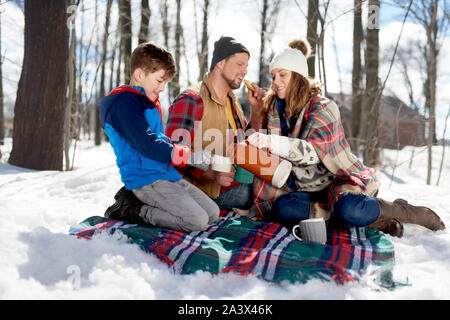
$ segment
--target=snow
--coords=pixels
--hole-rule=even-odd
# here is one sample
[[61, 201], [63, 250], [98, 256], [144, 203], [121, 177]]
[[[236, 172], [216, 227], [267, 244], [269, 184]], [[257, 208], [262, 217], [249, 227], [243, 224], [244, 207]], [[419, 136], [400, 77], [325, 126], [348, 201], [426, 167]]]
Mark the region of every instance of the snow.
[[[246, 277], [230, 274], [212, 275], [206, 272], [198, 272], [192, 275], [176, 275], [154, 256], [145, 253], [136, 245], [129, 244], [124, 236], [100, 234], [92, 240], [79, 239], [68, 235], [69, 228], [93, 215], [101, 215], [112, 202], [115, 192], [122, 186], [112, 149], [106, 142], [95, 148], [92, 141], [82, 141], [77, 144], [74, 171], [34, 171], [12, 166], [6, 163], [12, 146], [11, 138], [1, 148], [3, 156], [0, 163], [0, 299], [235, 299], [450, 299], [450, 234], [447, 230], [434, 233], [413, 225], [405, 225], [405, 236], [400, 239], [388, 236], [394, 244], [396, 257], [393, 279], [410, 285], [399, 287], [392, 291], [373, 287], [368, 280], [341, 285], [313, 280], [303, 284], [272, 284], [253, 277]], [[414, 204], [428, 206], [437, 212], [450, 227], [450, 161], [445, 162], [440, 186], [425, 185], [427, 154], [426, 148], [416, 148], [412, 171], [408, 168], [412, 147], [406, 147], [398, 153], [394, 150], [383, 150], [385, 167], [378, 172], [382, 185], [379, 196], [387, 200], [393, 200], [400, 196]], [[433, 185], [437, 178], [442, 151], [442, 147], [433, 147]], [[395, 161], [398, 165], [391, 185], [390, 175]]]

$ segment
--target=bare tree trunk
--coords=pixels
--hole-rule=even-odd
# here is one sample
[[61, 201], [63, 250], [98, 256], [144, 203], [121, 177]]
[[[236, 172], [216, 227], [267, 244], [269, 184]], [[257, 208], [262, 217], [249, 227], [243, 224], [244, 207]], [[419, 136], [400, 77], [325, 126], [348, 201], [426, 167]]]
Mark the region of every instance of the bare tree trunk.
[[393, 180], [395, 176], [395, 172], [398, 165], [398, 160], [400, 149], [400, 144], [399, 125], [399, 120], [400, 112], [403, 106], [403, 103], [401, 103], [397, 111], [395, 119], [395, 123], [396, 141], [396, 146], [397, 148], [396, 157], [392, 170], [391, 179], [389, 187], [391, 188]]
[[318, 38], [317, 31], [317, 27], [319, 11], [319, 5], [318, 0], [308, 0], [308, 11], [307, 22], [308, 20], [307, 29], [307, 40], [311, 47], [311, 52], [310, 56], [307, 61], [308, 63], [308, 68], [310, 77], [315, 78], [315, 62], [317, 47]]
[[[164, 45], [167, 50], [169, 50], [169, 34], [170, 30], [169, 17], [169, 11], [168, 0], [162, 0], [161, 6], [160, 8], [160, 12], [162, 23], [162, 28], [164, 41]], [[168, 87], [168, 96], [170, 102], [174, 97], [173, 96], [173, 86], [172, 82], [169, 82]]]
[[68, 52], [68, 30], [66, 22], [67, 18], [66, 10], [68, 6], [68, 0], [50, 1], [43, 1], [25, 0], [25, 30], [23, 67], [18, 87], [14, 113], [13, 145], [9, 161], [13, 165], [39, 170], [62, 170], [63, 162], [64, 122], [64, 114], [66, 98], [66, 76]]
[[132, 48], [132, 30], [131, 9], [131, 5], [130, 0], [119, 0], [119, 4], [121, 23], [121, 35], [123, 38], [123, 43], [122, 52], [124, 67], [124, 75], [125, 79], [124, 80], [126, 84], [129, 84], [131, 75], [130, 68], [130, 63]]
[[378, 74], [379, 60], [379, 41], [378, 37], [379, 31], [378, 26], [371, 23], [370, 20], [374, 19], [378, 21], [378, 11], [380, 7], [380, 0], [369, 0], [369, 12], [368, 10], [369, 19], [367, 31], [367, 35], [366, 66], [366, 89], [364, 93], [364, 105], [362, 126], [361, 131], [362, 135], [366, 140], [366, 147], [364, 153], [364, 162], [370, 166], [376, 166], [379, 162], [379, 102], [378, 98], [379, 88]]
[[[428, 40], [423, 52], [426, 63], [426, 79], [424, 85], [425, 107], [428, 112], [428, 139], [427, 143], [428, 157], [427, 184], [431, 184], [432, 162], [432, 150], [433, 144], [437, 142], [436, 133], [435, 113], [436, 103], [437, 60], [440, 51], [439, 34], [445, 34], [450, 20], [448, 13], [448, 9], [446, 6], [446, 1], [444, 1], [443, 7], [439, 9], [440, 0], [423, 1], [414, 1], [411, 11], [414, 16], [415, 20], [419, 22], [424, 28]], [[396, 0], [398, 4], [402, 5], [402, 1]], [[444, 13], [438, 15], [438, 11]]]
[[363, 33], [361, 7], [362, 5], [361, 0], [354, 0], [354, 9], [353, 32], [353, 58], [352, 81], [352, 98], [351, 121], [351, 135], [350, 142], [351, 148], [355, 154], [358, 154], [359, 144], [359, 138], [361, 115], [362, 102], [361, 81], [361, 75], [362, 71], [361, 60], [361, 46], [363, 39]]
[[118, 36], [118, 44], [119, 42], [118, 49], [118, 57], [116, 73], [116, 87], [120, 86], [121, 84], [121, 74], [122, 76], [121, 68], [123, 57], [122, 53], [123, 51], [122, 49], [124, 44], [124, 40], [121, 33], [121, 24], [120, 11], [119, 9], [119, 14], [118, 31], [119, 29]]
[[265, 34], [267, 30], [268, 0], [263, 0], [263, 7], [261, 13], [261, 18], [260, 41], [260, 46], [259, 69], [259, 73], [258, 82], [259, 86], [264, 88], [268, 86], [267, 79], [268, 67], [265, 61], [265, 47], [266, 43]]
[[324, 93], [327, 97], [328, 94], [327, 87], [326, 70], [325, 65], [324, 48], [325, 26], [329, 5], [331, 0], [327, 0], [326, 3], [324, 0], [324, 9], [323, 16], [318, 10], [318, 18], [320, 22], [320, 34], [318, 38], [318, 43], [320, 52], [319, 59], [319, 65], [321, 65], [322, 73], [322, 82]]
[[[4, 144], [5, 133], [5, 129], [4, 122], [5, 124], [4, 113], [4, 109], [3, 88], [2, 68], [3, 60], [4, 60], [2, 55], [1, 36], [1, 10], [0, 13], [0, 145]], [[0, 152], [0, 159], [1, 157], [1, 150]]]
[[183, 31], [181, 24], [181, 0], [176, 0], [176, 8], [177, 6], [176, 14], [176, 18], [175, 41], [175, 60], [177, 71], [173, 80], [170, 84], [171, 92], [171, 97], [177, 97], [180, 92], [180, 71], [181, 49], [181, 39]]
[[101, 67], [101, 74], [100, 85], [99, 96], [101, 97], [105, 96], [105, 73], [106, 61], [106, 57], [108, 50], [109, 27], [110, 23], [110, 15], [112, 3], [112, 0], [107, 0], [107, 4], [105, 22], [105, 27], [102, 44], [102, 48]]
[[437, 46], [438, 28], [437, 22], [438, 0], [433, 0], [430, 6], [430, 11], [431, 15], [429, 28], [427, 28], [427, 41], [429, 52], [429, 56], [428, 63], [429, 67], [428, 72], [429, 96], [429, 119], [428, 142], [427, 141], [428, 149], [428, 157], [427, 180], [427, 185], [431, 184], [432, 162], [432, 149], [433, 145], [436, 141], [436, 121], [435, 117], [436, 99], [437, 65], [437, 60], [438, 50]]
[[208, 18], [209, 4], [209, 0], [204, 0], [203, 13], [202, 34], [201, 45], [201, 49], [199, 53], [199, 67], [200, 65], [199, 71], [200, 69], [198, 80], [200, 81], [202, 80], [204, 75], [207, 71], [208, 61]]
[[64, 148], [65, 170], [69, 172], [70, 166], [70, 158], [69, 154], [74, 124], [71, 119], [72, 115], [72, 110], [74, 107], [75, 78], [76, 77], [75, 73], [76, 47], [76, 28], [74, 23], [72, 21], [71, 30], [69, 52], [69, 56], [67, 61], [68, 89], [68, 95], [66, 103], [65, 112]]
[[149, 22], [151, 14], [151, 11], [149, 5], [149, 0], [141, 0], [141, 21], [139, 34], [138, 41], [139, 44], [142, 43], [149, 41]]
[[163, 0], [162, 5], [160, 8], [160, 13], [162, 21], [162, 28], [164, 40], [164, 45], [167, 50], [169, 50], [169, 37], [170, 27], [168, 14], [168, 9], [169, 9], [167, 0]]
[[449, 106], [448, 111], [445, 120], [445, 122], [443, 134], [443, 145], [442, 154], [439, 171], [436, 186], [439, 186], [440, 178], [442, 173], [443, 165], [445, 157], [446, 139], [447, 123], [450, 116], [450, 108]]
[[79, 43], [77, 44], [78, 48], [78, 70], [80, 70], [77, 80], [78, 80], [77, 89], [77, 98], [81, 114], [80, 119], [80, 124], [79, 135], [81, 135], [81, 130], [85, 136], [87, 136], [90, 141], [91, 136], [90, 129], [88, 121], [89, 117], [88, 116], [87, 107], [86, 103], [83, 103], [83, 84], [82, 80], [83, 66], [83, 52], [84, 48], [83, 41], [81, 41], [84, 37], [84, 32], [83, 32], [85, 24], [84, 23], [84, 2], [81, 2], [81, 11], [79, 14], [81, 23], [81, 27], [79, 31], [80, 35], [80, 39]]
[[[94, 111], [93, 109], [94, 115], [95, 123], [94, 142], [97, 147], [101, 144], [102, 131], [100, 123], [100, 119], [99, 114], [98, 107], [97, 103], [94, 103]], [[95, 51], [95, 62], [97, 63], [98, 54], [99, 48], [98, 41], [97, 42], [96, 40]], [[95, 11], [96, 21], [98, 21], [98, 0], [96, 0]], [[95, 84], [95, 87], [98, 88], [97, 85], [98, 84], [97, 79], [97, 72], [94, 80]], [[95, 90], [96, 95], [99, 91]], [[102, 62], [100, 60], [100, 62], [99, 66]]]
[[110, 65], [110, 71], [111, 69], [109, 83], [108, 89], [109, 87], [109, 92], [113, 90], [114, 82], [113, 83], [114, 77], [115, 64], [117, 48], [118, 42], [116, 37], [116, 41], [111, 51], [112, 51], [112, 53]]
[[264, 0], [262, 9], [260, 13], [261, 14], [260, 45], [259, 70], [258, 83], [260, 87], [266, 88], [270, 86], [269, 69], [268, 63], [266, 60], [266, 49], [267, 41], [271, 39], [267, 36], [273, 31], [268, 28], [275, 28], [281, 0], [273, 1]]

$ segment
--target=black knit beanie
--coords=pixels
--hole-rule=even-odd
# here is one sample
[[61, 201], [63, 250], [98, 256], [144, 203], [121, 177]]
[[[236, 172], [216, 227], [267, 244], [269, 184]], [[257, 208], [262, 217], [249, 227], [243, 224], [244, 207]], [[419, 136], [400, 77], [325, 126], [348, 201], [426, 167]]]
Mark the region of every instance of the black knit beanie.
[[248, 49], [231, 37], [226, 37], [222, 36], [219, 40], [215, 42], [213, 54], [210, 68], [210, 72], [218, 62], [231, 56], [236, 53], [245, 52], [250, 56]]

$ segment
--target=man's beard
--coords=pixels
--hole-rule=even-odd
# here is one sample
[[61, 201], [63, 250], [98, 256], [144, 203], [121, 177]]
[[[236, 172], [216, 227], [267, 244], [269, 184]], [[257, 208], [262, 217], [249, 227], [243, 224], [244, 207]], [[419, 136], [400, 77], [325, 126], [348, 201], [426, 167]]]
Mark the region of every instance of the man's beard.
[[222, 78], [225, 80], [232, 90], [239, 89], [241, 86], [242, 81], [239, 81], [236, 77], [234, 80], [227, 78], [225, 74], [222, 73]]

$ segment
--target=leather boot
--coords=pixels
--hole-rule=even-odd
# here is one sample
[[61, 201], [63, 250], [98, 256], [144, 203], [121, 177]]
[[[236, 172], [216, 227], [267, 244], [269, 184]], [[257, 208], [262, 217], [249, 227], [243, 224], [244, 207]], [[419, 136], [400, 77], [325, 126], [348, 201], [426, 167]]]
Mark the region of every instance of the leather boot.
[[380, 208], [380, 220], [389, 220], [396, 219], [400, 222], [420, 225], [433, 231], [444, 230], [445, 226], [443, 222], [436, 213], [427, 207], [410, 205], [406, 200], [398, 199], [393, 202], [391, 202], [378, 198], [376, 198]]
[[404, 232], [404, 228], [401, 222], [397, 219], [396, 218], [383, 220], [380, 216], [376, 221], [366, 227], [371, 228], [376, 228], [383, 232], [392, 236], [401, 238], [402, 237]]
[[129, 223], [144, 224], [145, 222], [139, 217], [139, 213], [141, 208], [144, 204], [135, 196], [133, 192], [122, 187], [116, 194], [113, 198], [117, 201], [114, 204], [107, 208], [104, 215], [107, 218], [115, 220], [119, 220], [124, 221]]

